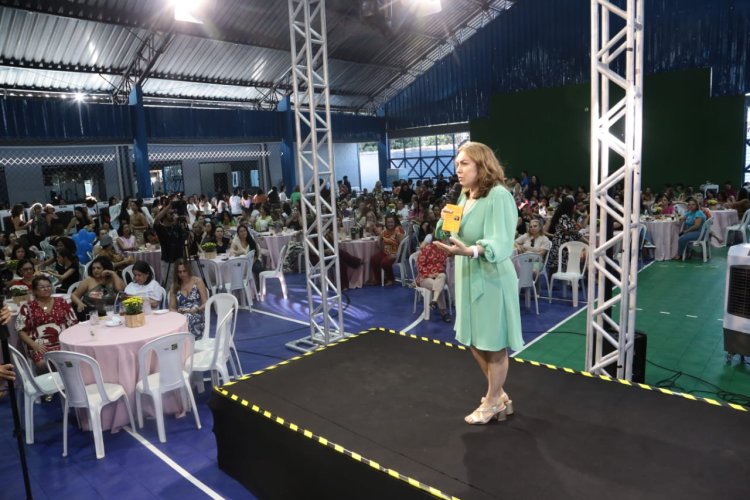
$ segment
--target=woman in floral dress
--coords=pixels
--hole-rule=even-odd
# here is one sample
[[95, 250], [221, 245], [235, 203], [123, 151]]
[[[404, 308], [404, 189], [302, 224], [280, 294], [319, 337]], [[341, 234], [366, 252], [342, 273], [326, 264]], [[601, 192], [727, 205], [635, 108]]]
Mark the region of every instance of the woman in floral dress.
[[182, 259], [178, 259], [174, 264], [177, 278], [174, 282], [169, 297], [169, 309], [180, 313], [186, 316], [188, 323], [189, 330], [198, 340], [202, 337], [205, 323], [204, 312], [208, 295], [206, 287], [201, 278], [193, 276], [189, 265]]
[[32, 282], [32, 289], [35, 299], [21, 306], [16, 322], [16, 328], [20, 338], [26, 345], [29, 355], [36, 366], [38, 373], [46, 372], [46, 366], [43, 355], [47, 352], [60, 350], [59, 336], [62, 331], [77, 323], [76, 316], [72, 309], [70, 304], [60, 297], [51, 297], [54, 291], [50, 279], [45, 276], [37, 276]]

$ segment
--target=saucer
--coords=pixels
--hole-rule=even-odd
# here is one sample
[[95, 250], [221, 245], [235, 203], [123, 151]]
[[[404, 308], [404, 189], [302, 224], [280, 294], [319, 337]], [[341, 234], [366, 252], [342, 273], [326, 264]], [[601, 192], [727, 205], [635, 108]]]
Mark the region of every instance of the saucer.
[[153, 310], [152, 313], [156, 315], [160, 315], [168, 313], [170, 311], [167, 309], [162, 309], [158, 310]]
[[109, 327], [114, 327], [123, 325], [121, 321], [107, 320], [109, 321], [105, 321], [104, 324]]

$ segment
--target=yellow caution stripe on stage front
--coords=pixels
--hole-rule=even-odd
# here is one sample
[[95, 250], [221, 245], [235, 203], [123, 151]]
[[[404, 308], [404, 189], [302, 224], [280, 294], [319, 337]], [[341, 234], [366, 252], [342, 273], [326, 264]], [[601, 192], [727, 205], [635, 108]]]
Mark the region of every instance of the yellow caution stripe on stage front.
[[642, 383], [637, 383], [615, 378], [605, 375], [595, 375], [586, 371], [579, 371], [568, 368], [542, 363], [537, 361], [515, 358], [510, 358], [517, 362], [564, 372], [569, 374], [582, 375], [589, 378], [596, 378], [608, 382], [614, 382], [634, 388], [656, 392], [671, 396], [677, 396], [688, 400], [701, 402], [713, 405], [726, 407], [734, 410], [746, 412], [750, 411], [749, 409], [741, 405], [721, 402], [710, 398], [706, 398], [652, 386]]
[[320, 445], [325, 446], [354, 460], [409, 484], [414, 487], [427, 492], [437, 498], [448, 500], [459, 500], [458, 497], [447, 494], [435, 488], [403, 474], [393, 469], [385, 467], [373, 460], [368, 459], [357, 453], [347, 449], [342, 446], [282, 418], [274, 415], [270, 412], [241, 398], [227, 390], [227, 386], [222, 387], [215, 387], [214, 390], [221, 395], [228, 398], [233, 401], [239, 401], [242, 406], [250, 409], [254, 412], [294, 432], [299, 433], [312, 440]]

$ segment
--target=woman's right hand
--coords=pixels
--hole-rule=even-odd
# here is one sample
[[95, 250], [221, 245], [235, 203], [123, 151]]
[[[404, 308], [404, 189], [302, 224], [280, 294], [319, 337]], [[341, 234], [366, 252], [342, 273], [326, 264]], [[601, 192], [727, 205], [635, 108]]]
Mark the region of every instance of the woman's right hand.
[[76, 308], [77, 312], [83, 312], [85, 308], [85, 304], [81, 303], [80, 303], [76, 305]]
[[46, 353], [47, 351], [46, 347], [45, 347], [41, 344], [35, 341], [32, 350], [35, 352], [42, 355]]
[[441, 219], [445, 220], [452, 215], [453, 215], [453, 210], [450, 208], [446, 206], [441, 211]]

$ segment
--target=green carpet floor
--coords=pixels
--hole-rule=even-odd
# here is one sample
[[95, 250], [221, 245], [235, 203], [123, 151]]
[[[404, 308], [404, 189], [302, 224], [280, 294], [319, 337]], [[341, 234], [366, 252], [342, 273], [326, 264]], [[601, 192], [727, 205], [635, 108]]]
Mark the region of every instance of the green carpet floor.
[[[646, 383], [670, 388], [674, 390], [746, 405], [750, 402], [750, 359], [743, 365], [737, 356], [730, 365], [726, 363], [723, 341], [722, 323], [726, 274], [726, 249], [713, 249], [711, 261], [704, 264], [698, 256], [687, 262], [655, 262], [639, 273], [637, 304], [637, 329], [646, 333], [648, 339]], [[517, 357], [581, 370], [585, 367], [585, 351], [586, 309], [555, 328], [548, 334], [519, 353]]]

